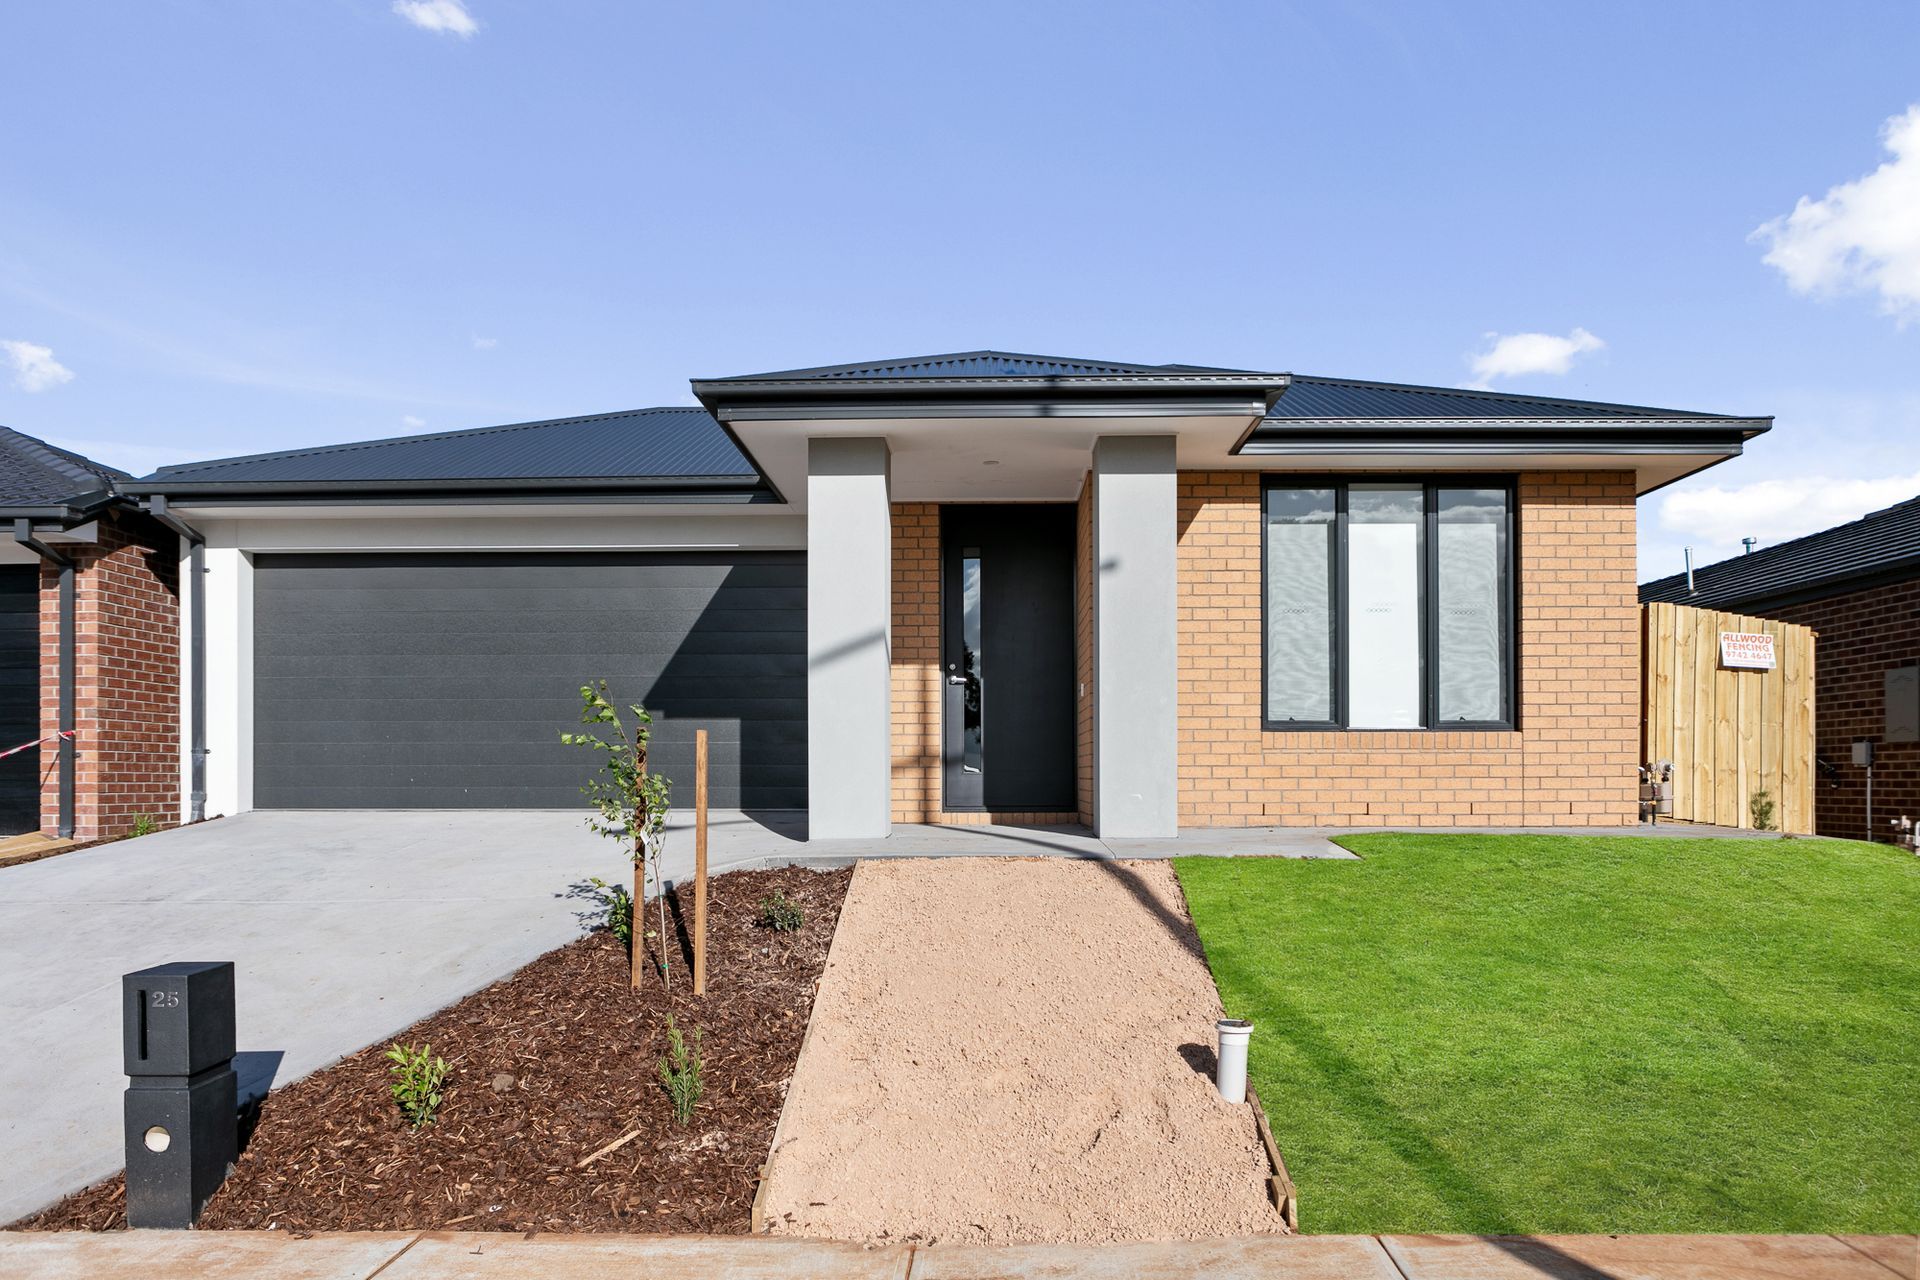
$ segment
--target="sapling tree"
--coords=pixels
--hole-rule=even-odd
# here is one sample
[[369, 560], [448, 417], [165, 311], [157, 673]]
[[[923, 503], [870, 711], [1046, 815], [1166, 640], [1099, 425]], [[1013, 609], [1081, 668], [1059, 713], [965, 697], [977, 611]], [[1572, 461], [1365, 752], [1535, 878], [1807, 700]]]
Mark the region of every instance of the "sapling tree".
[[[560, 733], [563, 744], [587, 747], [603, 754], [601, 768], [581, 790], [595, 810], [587, 825], [598, 834], [625, 842], [634, 868], [633, 912], [642, 927], [631, 929], [631, 984], [639, 986], [647, 936], [660, 938], [660, 966], [664, 982], [671, 984], [666, 943], [666, 914], [661, 866], [670, 807], [671, 779], [649, 771], [647, 757], [653, 716], [641, 705], [627, 705], [634, 723], [630, 732], [610, 698], [605, 679], [581, 687], [581, 724], [590, 727], [584, 731]], [[659, 917], [659, 934], [644, 927], [648, 875], [655, 885]]]

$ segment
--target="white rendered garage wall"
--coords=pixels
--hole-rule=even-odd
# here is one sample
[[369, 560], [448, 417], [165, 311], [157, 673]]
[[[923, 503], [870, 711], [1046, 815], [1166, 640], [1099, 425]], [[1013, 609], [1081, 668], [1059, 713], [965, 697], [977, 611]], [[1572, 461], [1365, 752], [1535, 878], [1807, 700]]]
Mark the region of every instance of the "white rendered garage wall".
[[[203, 586], [207, 593], [207, 816], [249, 812], [253, 806], [253, 554], [257, 552], [630, 550], [656, 551], [806, 550], [806, 517], [782, 513], [688, 512], [683, 508], [659, 514], [634, 514], [631, 508], [571, 509], [560, 513], [528, 507], [479, 512], [401, 514], [365, 509], [302, 510], [282, 516], [223, 517], [212, 510], [179, 506], [173, 510], [205, 536], [207, 572]], [[183, 749], [181, 764], [182, 819], [186, 817], [191, 785], [190, 747]], [[189, 680], [182, 679], [181, 724], [188, 724], [192, 697]], [[183, 543], [182, 582], [191, 577]], [[183, 648], [191, 643], [189, 620], [183, 623]]]

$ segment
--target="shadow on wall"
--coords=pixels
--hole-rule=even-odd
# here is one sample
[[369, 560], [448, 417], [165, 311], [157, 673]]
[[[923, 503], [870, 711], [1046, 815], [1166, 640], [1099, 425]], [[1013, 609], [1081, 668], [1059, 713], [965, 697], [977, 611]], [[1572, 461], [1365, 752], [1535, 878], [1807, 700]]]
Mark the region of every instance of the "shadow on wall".
[[[807, 672], [804, 556], [744, 553], [726, 557], [730, 564], [662, 668], [655, 675], [637, 670], [623, 678], [618, 664], [645, 656], [640, 652], [618, 653], [608, 678], [621, 703], [642, 701], [656, 717], [650, 763], [675, 782], [675, 806], [690, 811], [694, 802], [695, 730], [708, 729], [710, 805], [751, 811], [805, 809], [807, 801]], [[885, 640], [883, 635], [853, 641], [847, 649]]]

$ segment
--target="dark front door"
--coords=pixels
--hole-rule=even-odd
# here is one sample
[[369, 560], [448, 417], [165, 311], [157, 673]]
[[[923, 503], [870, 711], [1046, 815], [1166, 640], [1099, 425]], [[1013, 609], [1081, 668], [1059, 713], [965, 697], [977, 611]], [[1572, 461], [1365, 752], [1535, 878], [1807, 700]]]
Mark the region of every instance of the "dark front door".
[[1075, 804], [1074, 574], [1075, 509], [1070, 505], [954, 505], [942, 509], [943, 604], [942, 618], [944, 809], [1000, 811], [1071, 810]]

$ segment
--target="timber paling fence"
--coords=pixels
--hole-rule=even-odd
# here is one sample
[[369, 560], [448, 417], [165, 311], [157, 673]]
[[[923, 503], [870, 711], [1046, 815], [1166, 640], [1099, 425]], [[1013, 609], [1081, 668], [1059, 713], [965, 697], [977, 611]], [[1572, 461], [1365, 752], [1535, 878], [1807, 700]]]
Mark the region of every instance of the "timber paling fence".
[[[1674, 764], [1672, 819], [1737, 827], [1753, 827], [1750, 798], [1763, 787], [1774, 800], [1773, 826], [1788, 833], [1810, 833], [1814, 827], [1815, 747], [1814, 710], [1815, 632], [1808, 627], [1757, 617], [1669, 603], [1642, 605], [1642, 757], [1645, 762]], [[1768, 670], [1730, 666], [1722, 660], [1722, 634], [1772, 637], [1773, 666]], [[1751, 652], [1751, 642], [1735, 641]]]

